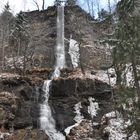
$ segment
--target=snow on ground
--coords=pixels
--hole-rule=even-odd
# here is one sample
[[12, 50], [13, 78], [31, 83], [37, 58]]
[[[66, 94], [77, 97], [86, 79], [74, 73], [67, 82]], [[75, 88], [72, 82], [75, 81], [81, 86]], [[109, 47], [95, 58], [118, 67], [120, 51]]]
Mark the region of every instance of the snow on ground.
[[[113, 68], [109, 68], [111, 69], [108, 69], [108, 72], [103, 70], [99, 70], [96, 75], [97, 79], [101, 80], [102, 81], [112, 85], [113, 87], [116, 83], [116, 77], [115, 70]], [[112, 78], [111, 75], [114, 75]]]
[[20, 68], [23, 68], [24, 57], [22, 56], [19, 56], [15, 57], [5, 58], [6, 64], [6, 66], [12, 68], [10, 69], [14, 69], [15, 68], [14, 64], [15, 65]]
[[[110, 68], [110, 69], [107, 70], [109, 71], [105, 70], [95, 70], [96, 75], [95, 73], [95, 75], [91, 75], [91, 72], [89, 71], [86, 72], [86, 76], [93, 79], [93, 78], [96, 79], [97, 79], [109, 84], [110, 82], [111, 86], [115, 86], [116, 84], [116, 74], [114, 68]], [[131, 87], [134, 86], [134, 82], [133, 71], [131, 64], [129, 63], [130, 64], [126, 64], [125, 69], [122, 74], [122, 79], [123, 85], [124, 83], [127, 87]], [[136, 67], [139, 69], [140, 69], [140, 66]]]
[[[111, 112], [107, 114], [104, 115], [102, 119], [102, 123], [105, 123], [107, 120], [108, 125], [105, 129], [104, 127], [104, 133], [109, 133], [109, 140], [126, 140], [127, 135], [126, 132], [127, 127], [131, 125], [131, 123], [129, 119], [127, 122], [122, 118], [121, 114], [117, 111], [116, 112], [114, 111], [112, 112]], [[132, 136], [128, 139], [131, 140], [138, 140], [138, 137], [135, 131]]]
[[[74, 108], [76, 115], [74, 118], [74, 120], [77, 122], [75, 124], [65, 129], [65, 132], [67, 136], [70, 132], [70, 131], [72, 128], [77, 126], [83, 121], [84, 117], [81, 113], [80, 109], [82, 108], [81, 103], [80, 101], [79, 103], [77, 103], [74, 107]], [[92, 118], [97, 115], [97, 111], [99, 110], [99, 106], [97, 102], [95, 102], [95, 99], [91, 97], [89, 97], [90, 106], [88, 106], [88, 112], [91, 116]], [[96, 126], [97, 124], [96, 122], [96, 124], [94, 123]]]
[[20, 76], [18, 74], [6, 73], [1, 73], [0, 76], [0, 78], [4, 79], [7, 78], [16, 78], [14, 77], [18, 78]]
[[11, 135], [8, 133], [6, 133], [0, 132], [0, 140], [4, 140], [9, 136]]
[[69, 52], [68, 52], [70, 55], [73, 67], [75, 68], [78, 67], [80, 54], [79, 51], [79, 45], [77, 41], [73, 39], [70, 39], [69, 50]]
[[68, 135], [69, 135], [71, 129], [78, 126], [79, 124], [80, 123], [76, 123], [73, 125], [68, 127], [64, 130], [67, 136]]
[[[125, 132], [124, 131], [125, 127], [124, 126], [124, 121], [121, 117], [117, 117], [119, 116], [118, 112], [112, 111], [114, 112], [111, 112], [105, 115], [104, 117], [108, 118], [109, 119], [109, 123], [107, 127], [104, 129], [104, 133], [109, 132], [109, 140], [125, 140], [126, 136], [127, 136]], [[116, 113], [118, 114], [116, 117]]]
[[77, 123], [82, 121], [80, 120], [83, 120], [84, 116], [81, 114], [80, 109], [82, 108], [81, 103], [82, 102], [80, 102], [76, 104], [74, 108], [75, 109], [76, 117], [75, 115], [74, 119]]
[[88, 106], [88, 112], [91, 116], [92, 120], [93, 118], [93, 117], [97, 115], [97, 111], [99, 110], [99, 106], [97, 102], [95, 102], [95, 99], [91, 97], [88, 98], [90, 99], [88, 99], [90, 103], [90, 106]]
[[71, 132], [69, 131], [74, 127], [78, 126], [82, 121], [84, 118], [85, 117], [81, 114], [80, 109], [82, 108], [81, 103], [80, 101], [79, 103], [75, 104], [74, 108], [75, 112], [73, 113], [76, 113], [76, 117], [75, 115], [74, 119], [76, 123], [74, 125], [70, 126], [67, 128], [65, 130], [66, 135], [67, 135]]
[[129, 140], [139, 140], [138, 136], [135, 130], [132, 135], [132, 136], [129, 137]]
[[[97, 79], [104, 82], [109, 84], [110, 83], [113, 87], [116, 83], [116, 77], [115, 70], [113, 68], [109, 68], [111, 69], [108, 69], [108, 71], [103, 70], [99, 70], [95, 71], [97, 73], [94, 75], [92, 75], [91, 72], [87, 71], [86, 73], [86, 77], [94, 79]], [[111, 76], [112, 75], [114, 76]]]

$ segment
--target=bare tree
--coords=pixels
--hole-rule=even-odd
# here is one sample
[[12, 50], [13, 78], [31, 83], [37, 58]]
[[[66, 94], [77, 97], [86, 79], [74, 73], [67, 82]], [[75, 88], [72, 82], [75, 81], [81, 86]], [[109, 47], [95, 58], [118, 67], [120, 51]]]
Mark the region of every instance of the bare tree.
[[0, 46], [2, 54], [0, 55], [2, 55], [1, 58], [1, 64], [3, 71], [5, 68], [5, 58], [9, 53], [7, 52], [6, 54], [5, 52], [8, 47], [9, 43], [8, 40], [9, 42], [9, 36], [12, 22], [13, 18], [13, 16], [11, 12], [10, 11], [10, 7], [8, 2], [5, 6], [4, 10], [0, 16], [0, 43], [1, 41]]
[[111, 14], [111, 4], [110, 0], [108, 0], [108, 4], [109, 14]]
[[45, 0], [42, 0], [43, 4], [42, 2], [42, 10], [46, 9], [45, 8]]
[[40, 10], [39, 5], [36, 0], [33, 0], [33, 1], [36, 6], [38, 10]]
[[85, 1], [87, 5], [88, 11], [90, 14], [90, 15], [95, 16], [95, 12], [96, 10], [98, 14], [100, 10], [100, 0], [85, 0]]
[[[33, 0], [33, 1], [36, 6], [38, 10], [40, 10], [39, 5], [37, 1], [38, 0]], [[42, 0], [42, 10], [45, 10], [45, 0]]]

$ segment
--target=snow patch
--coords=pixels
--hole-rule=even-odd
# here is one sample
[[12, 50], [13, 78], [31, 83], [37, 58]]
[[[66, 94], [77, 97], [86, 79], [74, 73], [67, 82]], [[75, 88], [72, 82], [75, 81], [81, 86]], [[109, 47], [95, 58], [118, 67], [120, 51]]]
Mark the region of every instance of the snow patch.
[[109, 133], [109, 140], [125, 140], [126, 136], [127, 136], [124, 130], [125, 129], [124, 124], [124, 120], [121, 118], [119, 113], [114, 111], [112, 112], [111, 112], [105, 115], [102, 119], [104, 120], [106, 117], [107, 119], [109, 122], [108, 121], [108, 126], [104, 129], [104, 133]]
[[7, 133], [0, 132], [0, 140], [4, 140], [6, 137], [11, 136], [9, 135], [11, 134]]
[[16, 68], [15, 67], [15, 66], [19, 68], [23, 68], [24, 57], [22, 56], [15, 56], [17, 57], [13, 57], [7, 58], [8, 57], [5, 58], [6, 64], [6, 66], [11, 68], [12, 69]]
[[81, 103], [80, 101], [79, 103], [75, 104], [74, 108], [75, 110], [74, 114], [75, 113], [76, 113], [76, 117], [75, 115], [74, 119], [76, 122], [74, 125], [70, 126], [67, 128], [65, 130], [66, 135], [68, 135], [69, 134], [71, 129], [77, 126], [81, 123], [84, 118], [85, 117], [81, 114], [80, 109], [82, 108]]
[[[127, 127], [131, 125], [131, 124], [130, 120], [126, 121], [122, 118], [121, 114], [117, 111], [116, 112], [114, 111], [112, 112], [111, 112], [107, 114], [104, 115], [102, 119], [102, 123], [106, 123], [107, 121], [108, 126], [104, 129], [104, 133], [109, 133], [109, 140], [126, 140], [127, 135], [126, 131]], [[134, 133], [129, 139], [130, 140], [138, 140], [137, 135], [135, 132]]]
[[7, 73], [1, 73], [0, 76], [0, 78], [4, 79], [9, 78], [17, 78], [21, 77], [17, 74]]
[[68, 127], [64, 130], [67, 136], [68, 135], [69, 135], [71, 129], [78, 126], [79, 124], [80, 123], [76, 123], [73, 125]]
[[[115, 86], [116, 84], [116, 73], [114, 68], [110, 68], [110, 69], [107, 70], [109, 71], [105, 70], [98, 70], [94, 72], [97, 74], [93, 75], [90, 75], [92, 74], [88, 71], [86, 72], [86, 76], [88, 76], [90, 78], [94, 78], [109, 84], [111, 84], [111, 86]], [[126, 64], [125, 67], [124, 72], [123, 70], [121, 77], [122, 75], [122, 83], [126, 85], [128, 87], [133, 87], [134, 85], [134, 81], [133, 70], [130, 62], [129, 64]], [[140, 66], [137, 66], [138, 71], [140, 68]]]
[[74, 119], [77, 123], [81, 122], [81, 119], [82, 121], [84, 117], [83, 116], [80, 111], [81, 107], [82, 109], [81, 102], [80, 102], [76, 104], [74, 108], [75, 109], [76, 117], [75, 115]]
[[99, 70], [96, 75], [97, 79], [98, 79], [109, 84], [111, 84], [111, 86], [114, 86], [116, 83], [116, 76], [114, 68], [110, 68], [109, 70], [108, 68], [108, 71], [103, 70]]
[[138, 140], [139, 139], [137, 134], [135, 130], [132, 135], [132, 136], [129, 137], [129, 140]]
[[90, 99], [88, 99], [90, 103], [90, 106], [88, 106], [88, 112], [91, 116], [92, 120], [93, 118], [93, 117], [97, 115], [97, 111], [99, 110], [99, 106], [97, 102], [95, 102], [95, 99], [91, 97], [88, 98]]

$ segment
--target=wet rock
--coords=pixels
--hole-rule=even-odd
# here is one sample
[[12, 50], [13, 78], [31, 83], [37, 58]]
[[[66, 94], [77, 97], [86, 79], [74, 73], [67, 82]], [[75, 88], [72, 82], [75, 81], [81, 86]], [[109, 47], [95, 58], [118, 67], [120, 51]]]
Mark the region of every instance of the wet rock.
[[[96, 79], [93, 79], [81, 77], [76, 77], [72, 75], [77, 75], [77, 71], [73, 71], [64, 69], [62, 72], [63, 77], [57, 78], [53, 80], [50, 89], [50, 94], [49, 103], [51, 107], [52, 114], [56, 122], [56, 128], [63, 133], [66, 128], [74, 124], [75, 124], [74, 118], [76, 114], [74, 108], [75, 104], [81, 101], [81, 114], [85, 117], [83, 119], [92, 120], [90, 115], [88, 112], [88, 107], [90, 104], [88, 98], [93, 96], [99, 104], [99, 110], [97, 115], [93, 119], [95, 122], [100, 124], [100, 120], [104, 114], [111, 111], [112, 104], [110, 99], [111, 95], [110, 91], [107, 89], [111, 88], [105, 83]], [[1, 125], [5, 125], [8, 130], [12, 125], [16, 129], [24, 129], [29, 126], [33, 126], [35, 128], [39, 128], [39, 122], [40, 112], [39, 103], [42, 103], [44, 100], [44, 91], [42, 90], [43, 82], [42, 80], [34, 82], [34, 77], [35, 79], [37, 73], [37, 78], [41, 78], [43, 73], [41, 69], [41, 76], [39, 77], [39, 72], [33, 72], [35, 74], [31, 74], [29, 78], [25, 77], [12, 77], [8, 78], [0, 79], [0, 85], [6, 90], [4, 94], [3, 91], [0, 95], [1, 98], [0, 103], [1, 112], [0, 117], [1, 115]], [[86, 138], [90, 140], [92, 137], [90, 132], [85, 132], [84, 127], [88, 127], [87, 124], [90, 126], [89, 122], [85, 122], [80, 124], [76, 131], [75, 130], [71, 131], [71, 135], [70, 135], [69, 139], [77, 139], [75, 140], [82, 138], [78, 134], [82, 132], [81, 136]], [[98, 133], [98, 129], [100, 129], [100, 125], [93, 127], [95, 133]], [[12, 100], [10, 99], [11, 97], [15, 97]], [[3, 89], [0, 89], [2, 92]]]
[[[38, 110], [32, 108], [37, 108], [36, 105], [32, 103], [36, 101], [33, 100], [33, 96], [35, 99], [36, 93], [35, 95], [36, 90], [34, 86], [33, 86], [28, 78], [17, 75], [11, 74], [2, 74], [2, 76], [0, 76], [0, 86], [3, 88], [0, 88], [0, 110], [1, 108], [0, 117], [1, 126], [4, 126], [9, 129], [11, 125], [15, 127], [13, 128], [24, 128], [28, 126], [33, 125], [32, 122], [33, 122], [31, 117], [31, 109], [32, 111], [33, 112], [37, 112], [32, 114], [36, 114], [38, 113]], [[32, 115], [33, 116], [33, 120], [36, 120], [38, 116], [36, 115]]]
[[54, 79], [52, 82], [51, 92], [51, 96], [56, 97], [60, 97], [60, 96], [64, 97], [68, 97], [73, 95], [74, 96], [86, 97], [93, 96], [98, 99], [110, 99], [111, 96], [110, 87], [109, 85], [103, 82], [96, 79], [82, 78], [57, 78], [59, 79]]
[[[56, 122], [57, 129], [61, 131], [64, 131], [64, 129], [74, 124], [75, 124], [74, 117], [75, 117], [74, 108], [75, 104], [78, 104], [76, 103], [81, 102], [82, 108], [81, 107], [81, 112], [85, 119], [87, 119], [91, 120], [91, 117], [88, 111], [88, 106], [90, 105], [88, 97], [94, 97], [95, 99], [99, 104], [99, 110], [97, 116], [94, 117], [94, 121], [98, 123], [100, 123], [100, 121], [102, 117], [104, 114], [105, 113], [111, 110], [112, 110], [111, 92], [106, 90], [110, 88], [106, 83], [95, 79], [83, 78], [70, 77], [68, 78], [58, 78], [53, 80], [52, 83], [51, 87], [50, 94], [49, 102], [52, 109], [52, 114]], [[98, 128], [101, 126], [97, 126], [94, 128]]]

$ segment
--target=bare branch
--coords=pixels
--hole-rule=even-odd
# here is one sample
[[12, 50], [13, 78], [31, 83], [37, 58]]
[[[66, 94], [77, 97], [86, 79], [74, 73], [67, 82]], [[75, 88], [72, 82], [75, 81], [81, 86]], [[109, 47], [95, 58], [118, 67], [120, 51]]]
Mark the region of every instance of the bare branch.
[[39, 10], [39, 6], [36, 0], [33, 0], [33, 1], [35, 4], [38, 10]]

